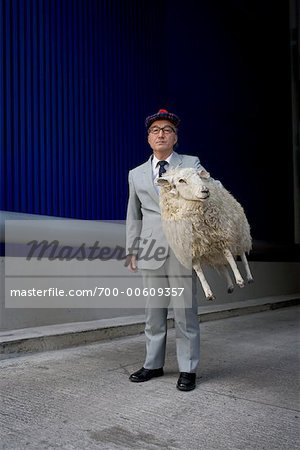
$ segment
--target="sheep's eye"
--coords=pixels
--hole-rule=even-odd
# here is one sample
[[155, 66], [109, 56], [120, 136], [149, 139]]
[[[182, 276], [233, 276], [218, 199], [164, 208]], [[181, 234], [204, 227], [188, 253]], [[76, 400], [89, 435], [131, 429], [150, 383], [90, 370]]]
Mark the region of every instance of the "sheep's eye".
[[187, 182], [183, 179], [179, 179], [178, 182], [181, 183], [185, 183]]

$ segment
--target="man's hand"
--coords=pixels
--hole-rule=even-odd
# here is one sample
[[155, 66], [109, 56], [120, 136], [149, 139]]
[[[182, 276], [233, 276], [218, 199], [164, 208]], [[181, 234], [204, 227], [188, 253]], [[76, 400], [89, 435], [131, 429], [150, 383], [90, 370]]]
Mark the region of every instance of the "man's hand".
[[129, 270], [132, 272], [136, 272], [137, 270], [137, 260], [136, 255], [130, 254], [131, 255], [127, 255], [126, 262], [126, 264], [124, 265], [128, 266]]

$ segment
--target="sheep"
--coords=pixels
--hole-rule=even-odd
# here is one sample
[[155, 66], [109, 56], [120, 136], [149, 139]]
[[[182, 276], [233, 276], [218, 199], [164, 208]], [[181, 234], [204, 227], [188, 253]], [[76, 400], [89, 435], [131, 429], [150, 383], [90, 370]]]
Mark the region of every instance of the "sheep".
[[253, 278], [245, 255], [251, 251], [252, 241], [250, 233], [250, 227], [242, 207], [232, 195], [223, 187], [221, 183], [211, 178], [209, 173], [204, 169], [198, 171], [193, 168], [172, 168], [161, 177], [157, 179], [157, 184], [160, 188], [160, 205], [163, 229], [167, 240], [176, 257], [182, 265], [189, 269], [193, 268], [198, 275], [207, 300], [213, 300], [215, 297], [203, 273], [202, 266], [207, 265], [211, 266], [224, 275], [227, 282], [227, 292], [232, 292], [234, 288], [228, 268], [230, 266], [233, 272], [236, 283], [240, 288], [244, 287], [244, 281], [235, 262], [235, 257], [240, 256], [245, 269], [248, 283], [252, 282]]

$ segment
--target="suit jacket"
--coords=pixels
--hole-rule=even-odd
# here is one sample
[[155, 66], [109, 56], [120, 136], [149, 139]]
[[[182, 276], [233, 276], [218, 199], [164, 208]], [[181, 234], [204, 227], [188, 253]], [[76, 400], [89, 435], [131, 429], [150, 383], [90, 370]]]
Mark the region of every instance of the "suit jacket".
[[[143, 164], [129, 171], [129, 195], [126, 224], [126, 250], [127, 254], [135, 254], [138, 258], [138, 269], [157, 269], [164, 263], [169, 251], [168, 245], [162, 229], [160, 206], [159, 205], [159, 195], [153, 183], [152, 166], [152, 154], [151, 157]], [[174, 151], [168, 167], [180, 167], [184, 168], [193, 167], [200, 170], [202, 167], [198, 157], [178, 154]]]

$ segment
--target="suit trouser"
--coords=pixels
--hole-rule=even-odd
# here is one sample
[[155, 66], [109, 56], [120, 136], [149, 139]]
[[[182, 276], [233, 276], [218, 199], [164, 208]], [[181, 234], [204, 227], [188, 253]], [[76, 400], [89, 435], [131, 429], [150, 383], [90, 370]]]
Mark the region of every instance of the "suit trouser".
[[146, 350], [146, 356], [144, 367], [148, 369], [156, 369], [164, 366], [167, 334], [167, 321], [168, 307], [171, 299], [173, 308], [176, 333], [176, 347], [178, 366], [180, 372], [196, 372], [200, 357], [200, 331], [198, 317], [197, 318], [198, 305], [196, 297], [195, 281], [190, 272], [183, 268], [172, 253], [160, 269], [153, 270], [147, 269], [142, 270], [144, 288], [154, 288], [158, 294], [158, 288], [162, 288], [164, 293], [168, 291], [167, 288], [176, 288], [175, 292], [179, 293], [179, 289], [184, 288], [182, 295], [158, 296], [148, 296], [145, 311], [146, 315], [145, 322]]

